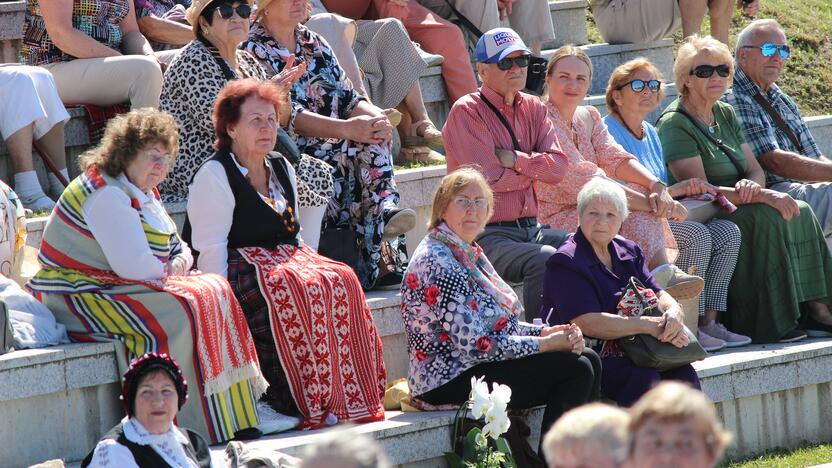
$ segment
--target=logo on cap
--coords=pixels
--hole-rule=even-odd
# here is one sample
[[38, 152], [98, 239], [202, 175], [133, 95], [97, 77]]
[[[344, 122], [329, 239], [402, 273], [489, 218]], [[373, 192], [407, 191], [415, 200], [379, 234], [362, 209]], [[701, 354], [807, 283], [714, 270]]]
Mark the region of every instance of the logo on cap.
[[500, 46], [507, 43], [515, 42], [516, 40], [514, 35], [507, 31], [496, 33], [493, 37], [494, 43], [495, 41], [495, 46]]

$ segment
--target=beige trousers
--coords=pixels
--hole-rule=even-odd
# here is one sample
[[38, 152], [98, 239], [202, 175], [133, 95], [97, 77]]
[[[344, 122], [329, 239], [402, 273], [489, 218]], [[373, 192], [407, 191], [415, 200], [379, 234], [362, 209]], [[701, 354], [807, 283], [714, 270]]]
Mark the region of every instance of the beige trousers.
[[607, 43], [639, 43], [655, 41], [668, 37], [681, 28], [681, 11], [677, 0], [592, 0], [591, 5], [594, 18], [600, 33]]
[[[508, 16], [508, 21], [512, 29], [516, 31], [527, 45], [554, 40], [555, 34], [551, 18], [548, 0], [518, 0], [513, 4], [512, 13]], [[458, 11], [467, 18], [483, 32], [501, 26], [496, 0], [451, 0], [451, 2]], [[444, 0], [419, 0], [419, 3], [445, 18], [452, 16], [452, 12]]]
[[53, 75], [61, 101], [67, 104], [91, 104], [101, 106], [107, 106], [129, 102], [132, 108], [151, 107], [158, 109], [162, 84], [162, 72], [155, 58], [151, 56], [135, 55], [126, 55], [117, 57], [81, 59], [44, 65]]

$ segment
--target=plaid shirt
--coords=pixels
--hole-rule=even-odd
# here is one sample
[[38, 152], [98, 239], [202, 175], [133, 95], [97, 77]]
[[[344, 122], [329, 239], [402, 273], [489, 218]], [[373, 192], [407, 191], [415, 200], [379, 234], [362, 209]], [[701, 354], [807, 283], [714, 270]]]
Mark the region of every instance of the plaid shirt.
[[[800, 113], [795, 102], [774, 83], [766, 93], [746, 75], [741, 68], [737, 67], [734, 77], [733, 88], [723, 96], [723, 100], [734, 107], [738, 120], [742, 123], [745, 137], [755, 157], [779, 149], [800, 154], [817, 160], [822, 154]], [[758, 92], [762, 93], [793, 131], [803, 147], [803, 152], [796, 148], [785, 133], [778, 128], [773, 118], [754, 100], [754, 95]], [[770, 186], [775, 183], [793, 181], [770, 172], [766, 170], [766, 185]]]

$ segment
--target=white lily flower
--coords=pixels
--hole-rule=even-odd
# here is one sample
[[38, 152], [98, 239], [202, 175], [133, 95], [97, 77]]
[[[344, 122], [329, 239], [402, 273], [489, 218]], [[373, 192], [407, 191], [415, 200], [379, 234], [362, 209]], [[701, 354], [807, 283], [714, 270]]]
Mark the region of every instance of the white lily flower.
[[493, 405], [488, 390], [488, 386], [486, 382], [484, 382], [484, 377], [480, 377], [479, 379], [472, 377], [471, 381], [472, 389], [469, 397], [472, 414], [475, 419], [480, 419], [490, 410]]
[[498, 438], [507, 431], [510, 426], [510, 420], [505, 412], [498, 411], [494, 408], [491, 409], [486, 416], [486, 423], [482, 430], [482, 433], [489, 437], [496, 440]]
[[490, 398], [494, 406], [498, 408], [503, 412], [507, 411], [507, 406], [511, 399], [512, 392], [510, 387], [506, 385], [495, 383], [493, 385], [493, 389], [490, 395]]

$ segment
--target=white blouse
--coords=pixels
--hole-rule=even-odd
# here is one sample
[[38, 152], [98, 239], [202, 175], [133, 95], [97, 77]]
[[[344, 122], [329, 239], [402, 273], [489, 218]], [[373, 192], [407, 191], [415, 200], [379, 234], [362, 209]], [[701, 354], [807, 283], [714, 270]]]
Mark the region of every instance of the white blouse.
[[[192, 245], [198, 252], [197, 269], [206, 273], [215, 273], [227, 277], [227, 267], [228, 255], [227, 251], [228, 237], [232, 224], [235, 201], [224, 167], [219, 161], [209, 160], [196, 173], [190, 186], [187, 207], [188, 218], [192, 228]], [[290, 164], [286, 164], [292, 192], [297, 200], [296, 181], [294, 169]], [[274, 174], [274, 170], [269, 165], [270, 175], [269, 185], [272, 191], [277, 193], [276, 189], [279, 185]], [[233, 161], [244, 177], [248, 174], [248, 170], [238, 162], [235, 156], [231, 154]], [[284, 211], [286, 201], [282, 201], [284, 209], [276, 208], [280, 212]], [[268, 198], [259, 194], [265, 202]], [[270, 164], [266, 159], [266, 165]]]
[[[132, 207], [130, 197], [120, 188], [113, 186], [106, 186], [92, 193], [85, 201], [82, 208], [87, 224], [113, 270], [119, 276], [127, 279], [140, 280], [159, 279], [165, 277], [165, 263], [161, 262], [152, 252], [143, 229], [138, 211]], [[155, 229], [172, 234], [176, 231], [176, 226], [168, 216], [161, 202], [154, 197], [152, 193], [145, 193], [129, 181], [125, 175], [121, 174], [116, 178], [130, 190], [138, 201], [146, 222]], [[190, 250], [183, 241], [182, 250], [179, 256], [186, 260], [188, 270], [192, 266], [193, 260]]]
[[[190, 441], [186, 435], [173, 424], [168, 432], [158, 435], [150, 434], [137, 419], [126, 417], [122, 421], [123, 432], [127, 439], [137, 444], [151, 447], [170, 467], [183, 468], [200, 468], [196, 462], [187, 457], [183, 445], [189, 445]], [[106, 439], [99, 442], [96, 447], [90, 464], [91, 468], [105, 467], [122, 468], [139, 468], [130, 450], [125, 446], [112, 439]]]

